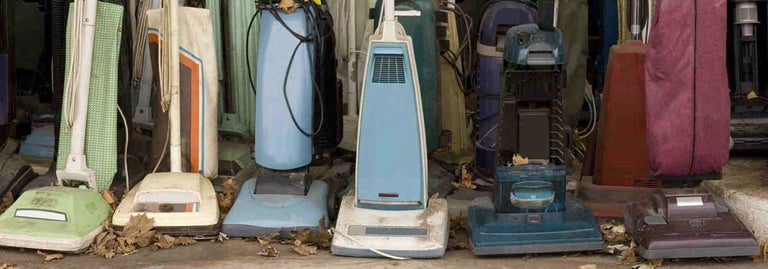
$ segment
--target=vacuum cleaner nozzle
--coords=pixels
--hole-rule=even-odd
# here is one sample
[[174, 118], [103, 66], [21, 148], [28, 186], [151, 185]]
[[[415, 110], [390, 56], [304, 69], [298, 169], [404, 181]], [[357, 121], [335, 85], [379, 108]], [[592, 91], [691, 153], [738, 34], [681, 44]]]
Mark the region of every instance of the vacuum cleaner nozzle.
[[194, 173], [156, 173], [147, 175], [141, 183], [129, 192], [117, 208], [111, 222], [119, 229], [126, 225], [132, 215], [145, 214], [150, 218], [154, 219], [155, 230], [172, 235], [183, 236], [191, 236], [199, 238], [206, 238], [218, 235], [219, 210], [216, 198], [216, 194], [210, 181], [201, 175]]
[[81, 252], [87, 249], [90, 244], [103, 229], [103, 223], [111, 213], [111, 209], [99, 193], [83, 189], [63, 187], [43, 187], [24, 192], [21, 196], [4, 214], [0, 215], [0, 245], [14, 247], [42, 249], [65, 252]]

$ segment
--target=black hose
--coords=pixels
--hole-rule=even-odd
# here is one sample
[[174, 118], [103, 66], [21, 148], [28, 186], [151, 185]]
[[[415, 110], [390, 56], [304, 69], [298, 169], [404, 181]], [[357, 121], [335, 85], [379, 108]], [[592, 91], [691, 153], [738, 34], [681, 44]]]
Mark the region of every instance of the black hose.
[[[59, 137], [61, 121], [61, 112], [63, 99], [64, 83], [65, 75], [66, 33], [69, 9], [69, 0], [50, 0], [51, 25], [50, 23], [52, 59], [52, 81], [51, 85], [52, 95], [52, 99], [51, 104], [54, 115], [54, 154], [53, 159], [56, 160], [59, 143]], [[55, 166], [55, 161], [51, 166]], [[54, 171], [56, 169], [48, 169]]]

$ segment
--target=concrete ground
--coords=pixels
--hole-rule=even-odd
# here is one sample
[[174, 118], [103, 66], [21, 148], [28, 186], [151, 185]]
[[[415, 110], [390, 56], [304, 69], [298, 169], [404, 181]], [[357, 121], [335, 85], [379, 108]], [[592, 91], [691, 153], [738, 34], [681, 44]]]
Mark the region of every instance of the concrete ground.
[[732, 158], [723, 171], [723, 180], [704, 182], [704, 186], [708, 188], [712, 193], [721, 198], [738, 217], [752, 230], [759, 242], [768, 243], [768, 159], [762, 158], [753, 158], [742, 157], [738, 158]]
[[[622, 265], [615, 256], [600, 253], [560, 254], [525, 256], [475, 257], [469, 250], [448, 251], [442, 259], [398, 261], [380, 258], [353, 258], [333, 256], [328, 250], [319, 250], [318, 254], [310, 256], [300, 256], [286, 246], [274, 244], [280, 252], [279, 257], [268, 258], [257, 255], [261, 248], [257, 242], [232, 239], [222, 243], [200, 242], [196, 245], [156, 251], [147, 248], [127, 256], [118, 256], [111, 260], [87, 255], [67, 255], [61, 260], [45, 263], [35, 250], [25, 250], [9, 248], [0, 248], [0, 269], [4, 263], [14, 264], [16, 268], [275, 268], [462, 268], [577, 268], [583, 265], [593, 264], [598, 268], [631, 268], [632, 264]], [[716, 194], [722, 197], [756, 234], [761, 242], [765, 242], [768, 237], [768, 190], [768, 159], [754, 158], [733, 158], [724, 171], [723, 180], [704, 183]], [[693, 259], [670, 261], [665, 261], [662, 268], [768, 268], [768, 263], [755, 263], [748, 257], [724, 260], [709, 259]]]
[[[280, 253], [279, 257], [269, 258], [256, 255], [260, 250], [259, 242], [250, 242], [234, 239], [221, 243], [201, 242], [196, 245], [165, 250], [153, 251], [149, 249], [144, 249], [132, 255], [116, 257], [110, 260], [86, 255], [67, 255], [63, 259], [44, 264], [41, 256], [37, 255], [34, 250], [0, 249], [0, 265], [4, 262], [14, 263], [16, 268], [267, 268], [364, 268], [368, 269], [389, 268], [521, 268], [534, 269], [571, 268], [575, 269], [582, 265], [593, 264], [599, 269], [618, 268], [630, 268], [630, 265], [620, 265], [615, 257], [599, 254], [573, 256], [559, 254], [531, 256], [476, 257], [466, 250], [448, 252], [442, 259], [398, 261], [380, 258], [354, 258], [334, 256], [325, 250], [321, 250], [314, 256], [300, 256], [285, 246], [276, 246]], [[765, 268], [768, 264], [757, 264], [747, 257], [725, 262], [713, 260], [690, 260], [665, 262], [662, 268], [694, 269], [699, 268], [715, 269], [724, 268], [734, 269]]]

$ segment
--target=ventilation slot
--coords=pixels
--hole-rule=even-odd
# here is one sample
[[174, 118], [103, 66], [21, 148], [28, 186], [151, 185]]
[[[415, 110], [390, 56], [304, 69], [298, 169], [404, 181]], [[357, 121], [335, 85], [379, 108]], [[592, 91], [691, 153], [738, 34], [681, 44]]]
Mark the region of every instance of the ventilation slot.
[[391, 84], [405, 84], [404, 56], [400, 54], [378, 54], [374, 56], [374, 66], [372, 82], [374, 83]]

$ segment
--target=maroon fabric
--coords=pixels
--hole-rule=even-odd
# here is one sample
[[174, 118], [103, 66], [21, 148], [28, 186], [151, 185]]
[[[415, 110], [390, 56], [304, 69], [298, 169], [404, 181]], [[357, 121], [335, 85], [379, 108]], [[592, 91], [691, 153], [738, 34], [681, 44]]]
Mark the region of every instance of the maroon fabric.
[[658, 0], [657, 7], [647, 48], [645, 73], [646, 79], [646, 108], [648, 157], [649, 167], [655, 176], [679, 176], [715, 173], [720, 172], [728, 159], [730, 105], [728, 91], [726, 64], [726, 32], [727, 0]]

